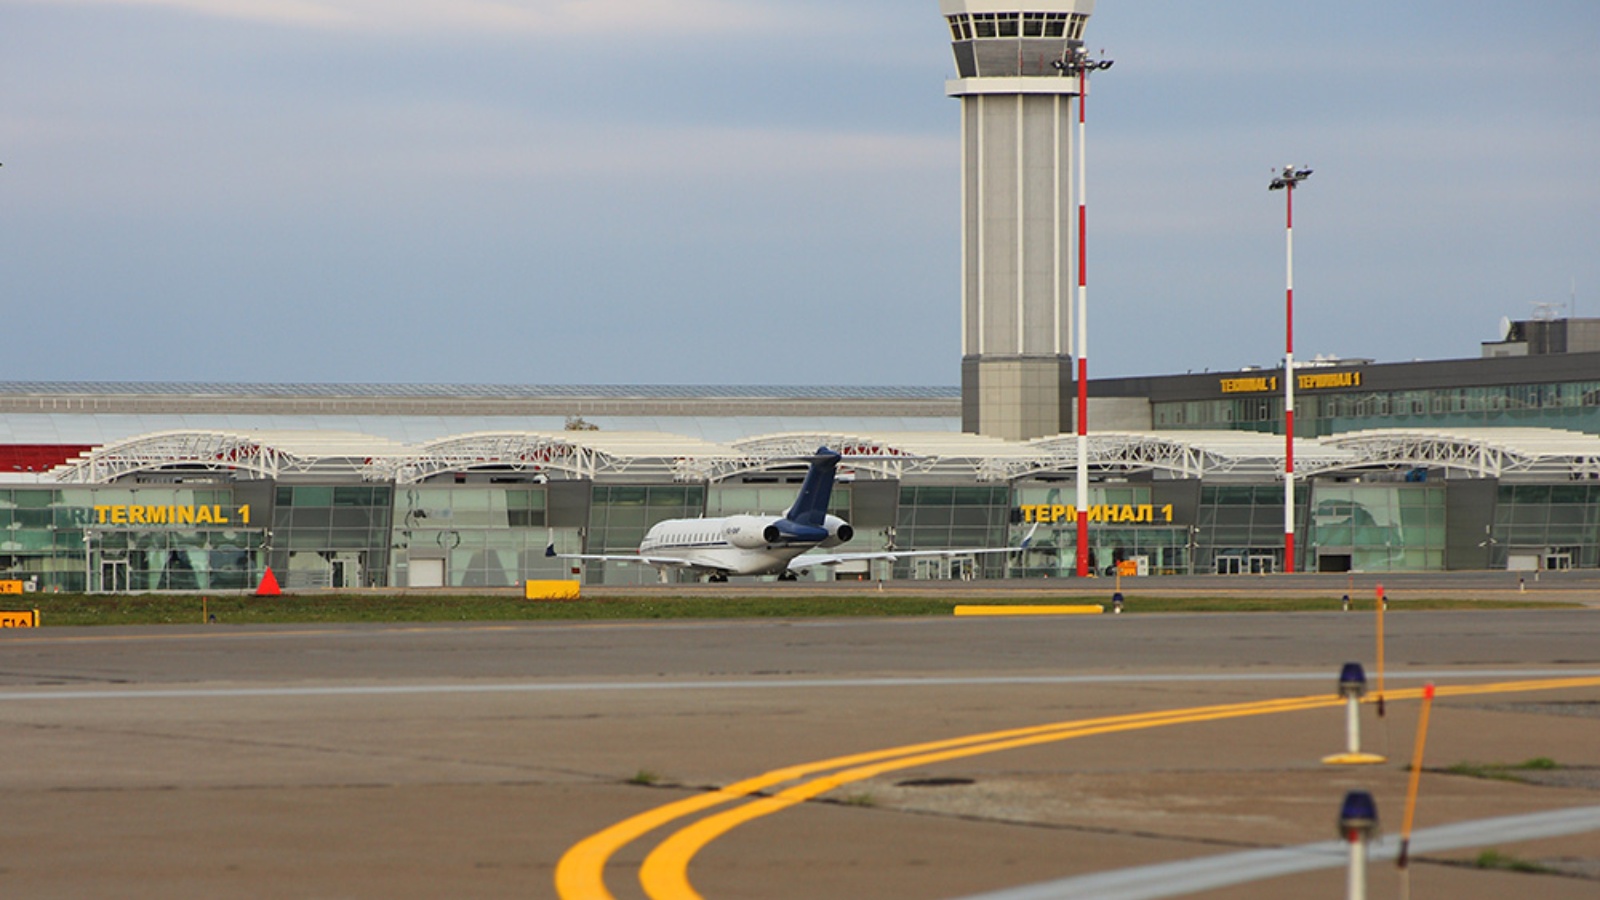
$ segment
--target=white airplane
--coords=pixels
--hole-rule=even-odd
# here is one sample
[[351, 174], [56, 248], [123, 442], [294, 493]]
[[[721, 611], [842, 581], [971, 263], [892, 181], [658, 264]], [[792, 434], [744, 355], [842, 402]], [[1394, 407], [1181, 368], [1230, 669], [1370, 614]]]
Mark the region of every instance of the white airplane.
[[782, 516], [738, 515], [714, 518], [668, 519], [649, 528], [636, 554], [556, 554], [553, 543], [544, 551], [547, 557], [604, 561], [638, 562], [656, 567], [664, 580], [671, 569], [705, 573], [710, 581], [723, 582], [731, 575], [778, 575], [781, 580], [794, 580], [798, 573], [819, 566], [834, 566], [851, 561], [935, 556], [950, 557], [1026, 550], [1033, 531], [1017, 547], [839, 553], [807, 553], [818, 548], [833, 548], [849, 541], [855, 532], [848, 522], [826, 512], [841, 454], [823, 447], [808, 459], [810, 466], [793, 506]]

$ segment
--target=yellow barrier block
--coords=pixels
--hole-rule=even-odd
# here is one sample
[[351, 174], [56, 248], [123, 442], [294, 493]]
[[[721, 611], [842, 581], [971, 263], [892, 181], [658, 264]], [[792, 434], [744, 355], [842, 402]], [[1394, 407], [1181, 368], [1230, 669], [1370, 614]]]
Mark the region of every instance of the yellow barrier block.
[[25, 611], [0, 611], [0, 628], [32, 628], [39, 627], [39, 621], [40, 615], [38, 610]]
[[10, 579], [0, 580], [0, 594], [20, 594], [24, 593], [24, 582], [20, 580]]
[[1104, 613], [1104, 608], [1100, 605], [1089, 604], [1085, 605], [957, 605], [954, 609], [955, 616], [1006, 616], [1029, 615], [1079, 615]]
[[580, 595], [580, 582], [573, 580], [527, 580], [525, 584], [525, 599], [532, 600], [567, 600], [578, 599]]

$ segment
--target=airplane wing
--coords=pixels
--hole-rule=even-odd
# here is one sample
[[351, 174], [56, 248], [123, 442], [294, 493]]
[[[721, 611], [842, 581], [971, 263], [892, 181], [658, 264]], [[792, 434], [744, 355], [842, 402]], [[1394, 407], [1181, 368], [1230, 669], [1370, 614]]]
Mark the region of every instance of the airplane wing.
[[629, 562], [668, 568], [691, 569], [702, 571], [724, 571], [717, 568], [675, 557], [669, 557], [632, 554], [567, 554], [555, 553], [547, 549], [546, 556], [554, 558], [580, 560]]
[[894, 560], [921, 557], [938, 557], [947, 558], [999, 553], [1007, 553], [1025, 551], [1029, 548], [1038, 523], [1034, 523], [1022, 541], [1017, 546], [990, 548], [957, 548], [904, 551], [891, 550], [870, 552], [832, 553], [808, 553], [797, 557], [787, 565], [791, 571], [801, 571], [818, 566], [836, 566], [847, 562], [867, 560]]

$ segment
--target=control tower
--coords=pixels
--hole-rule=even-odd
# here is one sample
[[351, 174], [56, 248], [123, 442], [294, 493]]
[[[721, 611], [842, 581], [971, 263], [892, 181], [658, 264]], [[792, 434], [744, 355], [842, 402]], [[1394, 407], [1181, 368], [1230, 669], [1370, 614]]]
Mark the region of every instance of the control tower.
[[949, 27], [958, 78], [947, 82], [946, 93], [961, 100], [962, 192], [962, 431], [1018, 440], [1070, 432], [1073, 426], [1073, 291], [1076, 285], [1077, 202], [1071, 176], [1075, 162], [1072, 138], [1080, 81], [1056, 65], [1079, 46], [1095, 0], [940, 0]]

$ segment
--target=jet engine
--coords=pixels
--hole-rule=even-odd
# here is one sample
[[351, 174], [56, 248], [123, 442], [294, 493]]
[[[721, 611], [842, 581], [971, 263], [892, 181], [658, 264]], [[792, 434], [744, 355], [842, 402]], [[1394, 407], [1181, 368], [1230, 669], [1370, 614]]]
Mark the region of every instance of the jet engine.
[[828, 533], [828, 538], [820, 543], [821, 547], [833, 547], [850, 541], [853, 536], [853, 527], [847, 522], [837, 516], [829, 515], [824, 519], [824, 526]]
[[826, 516], [820, 526], [802, 524], [785, 517], [769, 517], [742, 515], [730, 517], [724, 528], [724, 536], [735, 547], [746, 550], [789, 545], [808, 544], [824, 547], [832, 547], [849, 541], [853, 536], [853, 529], [845, 520], [833, 515]]
[[780, 519], [758, 516], [743, 515], [729, 517], [724, 527], [724, 535], [733, 546], [744, 550], [762, 549], [781, 540], [775, 524]]

